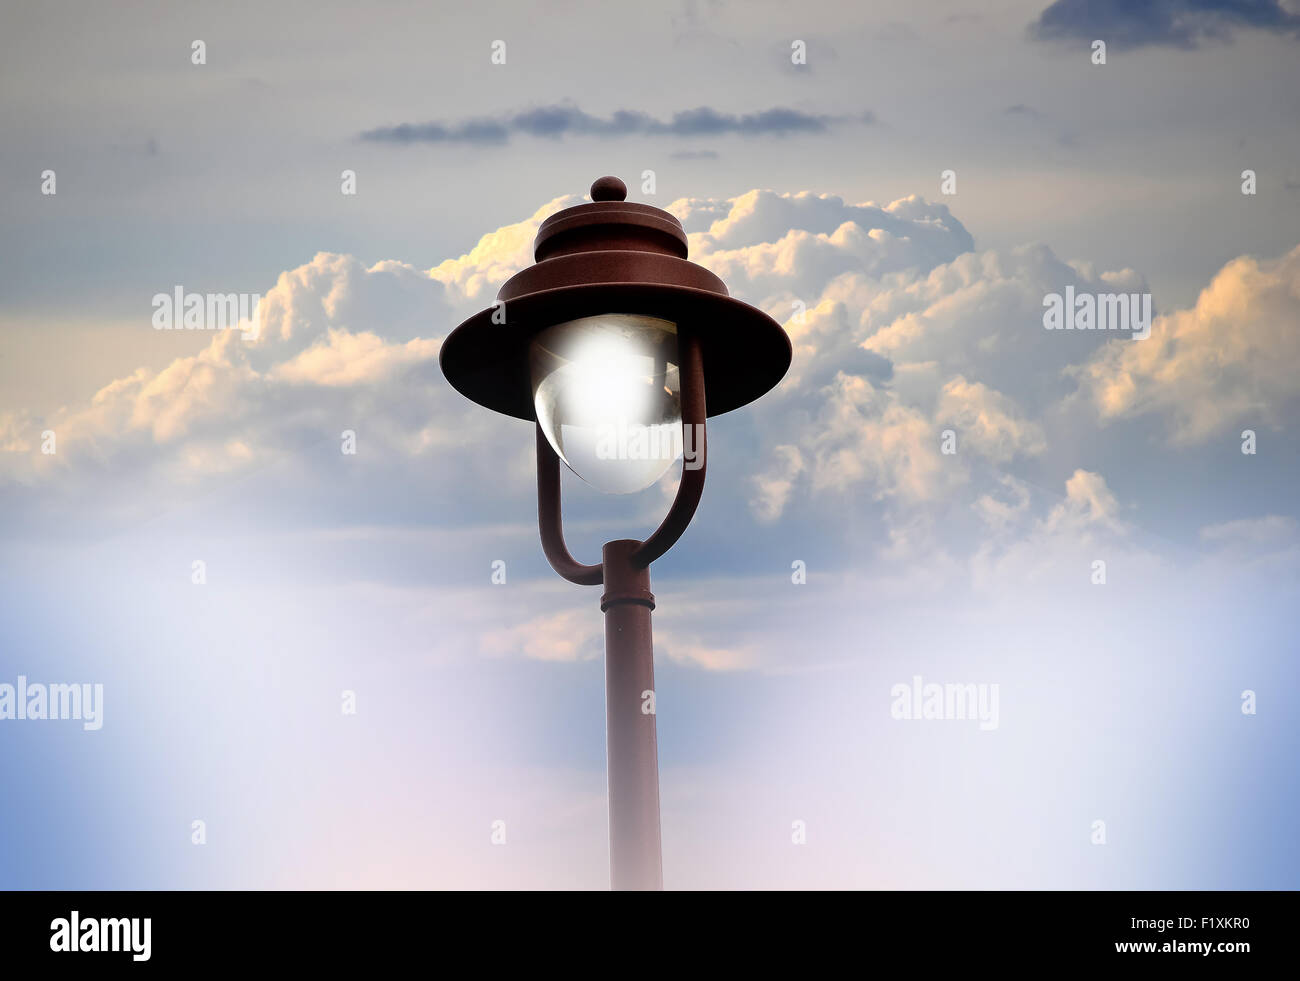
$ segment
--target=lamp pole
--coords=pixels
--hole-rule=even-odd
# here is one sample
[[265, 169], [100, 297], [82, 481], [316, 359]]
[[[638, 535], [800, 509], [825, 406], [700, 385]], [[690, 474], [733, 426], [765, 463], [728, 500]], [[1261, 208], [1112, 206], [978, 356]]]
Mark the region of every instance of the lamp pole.
[[[687, 260], [687, 237], [676, 217], [657, 208], [625, 202], [626, 186], [616, 178], [604, 176], [591, 185], [592, 202], [560, 211], [543, 222], [534, 245], [535, 264], [512, 276], [498, 291], [498, 303], [461, 324], [444, 340], [439, 357], [445, 376], [458, 391], [484, 406], [535, 423], [539, 530], [543, 551], [555, 571], [574, 584], [604, 586], [600, 604], [605, 620], [605, 669], [611, 887], [617, 890], [662, 890], [662, 865], [651, 613], [655, 607], [648, 568], [684, 534], [701, 498], [705, 477], [706, 417], [748, 404], [776, 385], [790, 365], [792, 349], [784, 329], [767, 315], [729, 296], [723, 282], [711, 272]], [[563, 536], [559, 444], [569, 438], [553, 418], [549, 437], [540, 415], [541, 385], [531, 366], [538, 337], [551, 330], [569, 330], [603, 317], [621, 322], [647, 316], [675, 332], [677, 392], [672, 391], [666, 365], [656, 349], [651, 377], [623, 378], [618, 384], [637, 386], [649, 381], [656, 400], [679, 400], [683, 447], [688, 448], [674, 501], [658, 528], [646, 540], [620, 539], [605, 543], [600, 564], [583, 565], [569, 553]], [[630, 336], [611, 325], [603, 340], [635, 345]]]
[[707, 459], [705, 382], [700, 340], [694, 334], [683, 334], [679, 346], [683, 446], [689, 447], [675, 499], [658, 529], [644, 542], [626, 539], [605, 543], [600, 566], [582, 566], [569, 553], [562, 533], [559, 459], [541, 427], [537, 426], [539, 529], [544, 553], [557, 573], [575, 583], [605, 585], [600, 605], [605, 618], [605, 676], [611, 884], [614, 890], [662, 890], [661, 840], [651, 612], [656, 604], [650, 585], [649, 564], [667, 551], [687, 528], [702, 495]]
[[648, 566], [639, 568], [632, 562], [638, 540], [618, 540], [607, 543], [601, 552], [605, 589], [600, 602], [605, 621], [605, 664], [607, 755], [611, 885], [614, 890], [662, 890], [661, 840], [656, 719], [654, 708], [654, 674], [651, 614], [655, 605]]

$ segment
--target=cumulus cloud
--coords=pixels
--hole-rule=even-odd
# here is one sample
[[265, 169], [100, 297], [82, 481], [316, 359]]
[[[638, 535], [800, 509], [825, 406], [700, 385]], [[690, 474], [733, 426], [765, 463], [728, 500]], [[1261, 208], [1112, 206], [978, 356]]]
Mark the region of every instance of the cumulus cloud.
[[404, 344], [387, 344], [375, 334], [367, 332], [355, 334], [339, 328], [328, 328], [326, 341], [311, 347], [275, 367], [270, 374], [270, 378], [298, 384], [312, 384], [337, 387], [359, 385], [372, 385], [392, 377], [399, 367], [427, 362], [438, 354], [439, 345], [436, 340], [416, 338]]
[[1031, 501], [1031, 495], [1028, 486], [1023, 482], [1010, 475], [1003, 475], [998, 482], [999, 486], [994, 490], [981, 495], [972, 507], [990, 530], [995, 533], [1006, 531], [1018, 523], [1027, 512]]
[[1156, 0], [1140, 3], [1123, 0], [1057, 0], [1044, 10], [1029, 30], [1031, 36], [1041, 40], [1091, 40], [1099, 38], [1118, 50], [1154, 45], [1193, 49], [1206, 41], [1228, 41], [1235, 30], [1249, 28], [1295, 36], [1300, 33], [1300, 16], [1278, 0]]
[[[769, 429], [774, 449], [750, 477], [750, 511], [758, 521], [775, 522], [792, 507], [808, 508], [826, 494], [837, 495], [837, 508], [857, 491], [886, 507], [888, 526], [915, 547], [928, 523], [915, 509], [948, 506], [955, 491], [979, 476], [980, 489], [992, 490], [1002, 466], [1043, 454], [1049, 437], [1038, 416], [1054, 407], [1072, 389], [1061, 369], [1086, 357], [1105, 341], [1096, 334], [1051, 332], [1042, 329], [1042, 296], [1071, 284], [1078, 289], [1142, 288], [1145, 282], [1132, 270], [1102, 271], [1061, 261], [1045, 246], [974, 253], [972, 238], [946, 207], [912, 197], [884, 205], [847, 203], [837, 196], [755, 190], [726, 202], [686, 199], [671, 206], [688, 231], [694, 258], [717, 272], [738, 294], [783, 321], [796, 353], [788, 379], [755, 409]], [[960, 452], [949, 458], [940, 453], [941, 433], [954, 428]]]
[[[607, 117], [594, 116], [569, 103], [531, 108], [499, 117], [482, 117], [453, 122], [405, 123], [366, 130], [358, 137], [364, 141], [403, 145], [416, 144], [465, 143], [485, 145], [505, 144], [513, 134], [552, 139], [574, 136], [610, 138], [633, 136], [664, 136], [687, 137], [736, 135], [744, 137], [820, 133], [848, 119], [780, 107], [739, 114], [727, 113], [705, 106], [676, 112], [666, 121], [637, 110], [617, 110]], [[869, 113], [856, 117], [858, 122], [871, 123], [873, 119]]]
[[159, 371], [142, 369], [105, 386], [86, 402], [67, 406], [43, 420], [9, 418], [7, 428], [47, 429], [57, 434], [57, 454], [23, 454], [21, 463], [31, 470], [63, 474], [92, 466], [99, 472], [163, 473], [182, 482], [202, 475], [239, 470], [324, 432], [338, 433], [341, 421], [363, 417], [358, 405], [382, 390], [389, 398], [369, 402], [385, 419], [374, 427], [374, 449], [388, 436], [398, 442], [413, 423], [404, 410], [419, 405], [432, 415], [441, 385], [437, 369], [438, 340], [419, 336], [432, 323], [446, 322], [452, 309], [441, 284], [408, 265], [388, 262], [365, 268], [353, 257], [321, 253], [306, 265], [284, 272], [260, 302], [261, 331], [255, 336], [237, 330], [217, 332], [200, 354], [177, 359]]
[[581, 199], [575, 195], [560, 196], [543, 205], [531, 217], [484, 234], [468, 253], [445, 260], [430, 270], [428, 275], [444, 286], [447, 299], [465, 313], [488, 306], [495, 297], [496, 291], [504, 280], [533, 262], [532, 246], [539, 226], [544, 219], [557, 211], [580, 203]]
[[941, 375], [960, 372], [1014, 397], [1036, 413], [1063, 395], [1059, 369], [1084, 358], [1106, 341], [1102, 332], [1044, 330], [1042, 319], [1044, 295], [1062, 292], [1068, 284], [1080, 292], [1125, 290], [1146, 291], [1144, 279], [1132, 270], [1102, 272], [1060, 261], [1047, 246], [1035, 245], [965, 254], [887, 292], [876, 291], [860, 300], [866, 336], [861, 346], [896, 363], [933, 363]]
[[897, 394], [860, 377], [840, 374], [828, 389], [821, 413], [809, 433], [813, 454], [811, 490], [826, 489], [842, 491], [864, 483], [878, 499], [888, 497], [911, 502], [935, 499], [951, 477], [944, 467], [933, 422], [914, 407], [905, 406]]
[[[971, 479], [967, 460], [977, 457], [993, 463], [1004, 463], [1019, 455], [1040, 453], [1044, 439], [1040, 426], [1026, 419], [1008, 397], [957, 375], [941, 387], [933, 414], [912, 403], [898, 390], [859, 376], [841, 372], [818, 394], [820, 409], [800, 429], [801, 443], [777, 447], [772, 462], [755, 479], [749, 506], [759, 520], [772, 522], [790, 505], [801, 482], [809, 498], [827, 491], [843, 494], [862, 488], [874, 499], [906, 508], [945, 500], [955, 488]], [[945, 456], [940, 447], [944, 432], [952, 426], [961, 453]]]
[[1122, 506], [1102, 474], [1079, 468], [1064, 481], [1064, 494], [1048, 488], [1036, 488], [1016, 478], [1004, 477], [996, 491], [980, 497], [974, 508], [989, 526], [991, 534], [980, 541], [969, 562], [970, 583], [985, 595], [1012, 602], [1029, 588], [1045, 596], [1057, 591], [1072, 593], [1097, 586], [1093, 577], [1102, 569], [1124, 570], [1125, 581], [1144, 581], [1153, 569], [1159, 569], [1163, 582], [1171, 573], [1168, 560], [1132, 541], [1130, 525], [1121, 518]]
[[1006, 462], [1021, 454], [1031, 455], [1042, 452], [1044, 445], [1043, 431], [1040, 425], [1026, 419], [1012, 400], [980, 383], [973, 383], [958, 375], [946, 383], [940, 393], [936, 417], [941, 422], [950, 422], [963, 435], [964, 441], [988, 459], [997, 462]]
[[[971, 236], [945, 205], [930, 203], [914, 195], [881, 207], [873, 203], [851, 204], [836, 195], [807, 192], [785, 193], [757, 189], [727, 200], [680, 199], [667, 208], [680, 220], [690, 236], [692, 251], [715, 257], [727, 255], [729, 251], [780, 243], [792, 232], [809, 232], [826, 239], [840, 231], [844, 234], [837, 242], [837, 247], [876, 260], [878, 272], [920, 264], [929, 267], [974, 248]], [[890, 240], [915, 244], [910, 263], [893, 253], [886, 257], [879, 254]], [[861, 234], [861, 239], [847, 237], [853, 229]], [[875, 243], [873, 248], [863, 243], [862, 239]]]
[[[102, 521], [135, 520], [156, 509], [154, 501], [176, 487], [189, 487], [213, 477], [233, 479], [277, 464], [297, 472], [293, 480], [306, 501], [319, 501], [337, 479], [331, 472], [344, 431], [352, 431], [368, 467], [410, 466], [410, 459], [455, 459], [455, 466], [421, 466], [411, 476], [409, 489], [454, 499], [489, 471], [496, 476], [482, 483], [498, 494], [525, 487], [532, 477], [514, 462], [525, 450], [506, 458], [483, 451], [495, 421], [452, 391], [436, 363], [442, 335], [485, 301], [484, 294], [531, 259], [528, 247], [548, 206], [533, 217], [486, 235], [470, 253], [425, 271], [395, 260], [365, 265], [354, 257], [325, 253], [280, 274], [259, 302], [259, 331], [219, 330], [200, 353], [175, 360], [159, 370], [141, 369], [114, 381], [89, 397], [39, 417], [27, 412], [0, 413], [0, 442], [6, 461], [0, 469], [0, 496], [8, 504], [65, 524], [69, 514]], [[57, 453], [41, 453], [41, 433], [55, 434]], [[22, 488], [37, 484], [49, 489], [44, 495], [24, 496]], [[90, 510], [78, 504], [93, 490], [98, 507]], [[333, 443], [333, 455], [312, 450]], [[372, 480], [383, 480], [382, 471], [370, 470]]]
[[1044, 530], [1052, 532], [1067, 529], [1083, 532], [1095, 528], [1102, 528], [1112, 531], [1122, 531], [1124, 526], [1119, 517], [1119, 505], [1104, 478], [1099, 474], [1079, 469], [1074, 472], [1066, 482], [1066, 497], [1054, 507], [1042, 524]]
[[1102, 421], [1153, 414], [1166, 420], [1175, 441], [1182, 445], [1200, 443], [1238, 424], [1280, 426], [1300, 393], [1300, 251], [1300, 246], [1273, 262], [1243, 256], [1228, 263], [1201, 293], [1194, 307], [1155, 318], [1148, 340], [1126, 343], [1111, 341], [1074, 372]]
[[[1062, 261], [1044, 244], [981, 252], [948, 207], [912, 197], [886, 204], [852, 203], [834, 195], [753, 190], [730, 199], [682, 199], [669, 206], [689, 231], [693, 259], [720, 273], [735, 293], [781, 320], [792, 338], [796, 357], [786, 381], [744, 414], [746, 430], [732, 430], [711, 462], [711, 483], [747, 495], [750, 519], [777, 528], [786, 517], [814, 526], [831, 512], [863, 511], [881, 524], [882, 556], [894, 561], [989, 539], [1022, 540], [1045, 534], [1123, 534], [1119, 506], [1098, 472], [1070, 454], [1101, 422], [1153, 412], [1190, 440], [1247, 418], [1279, 423], [1296, 383], [1300, 249], [1273, 263], [1240, 258], [1226, 266], [1193, 308], [1159, 315], [1147, 341], [1111, 341], [1101, 332], [1043, 330], [1042, 297], [1072, 284], [1077, 290], [1144, 290], [1141, 274]], [[23, 487], [45, 484], [62, 505], [93, 482], [98, 489], [184, 486], [211, 474], [242, 474], [354, 428], [369, 460], [388, 464], [411, 498], [442, 500], [457, 521], [499, 520], [505, 509], [493, 494], [531, 498], [530, 440], [524, 434], [503, 458], [497, 420], [452, 392], [437, 367], [438, 339], [461, 318], [489, 303], [501, 281], [532, 261], [531, 244], [541, 220], [578, 199], [562, 196], [521, 220], [487, 233], [468, 251], [424, 270], [394, 260], [365, 265], [353, 257], [324, 253], [281, 275], [262, 299], [258, 336], [220, 331], [205, 350], [156, 371], [141, 369], [44, 418], [18, 412], [0, 416], [0, 444], [8, 460], [0, 485], [6, 503], [33, 506]], [[574, 657], [560, 622], [536, 625], [553, 642], [525, 656]], [[40, 432], [58, 432], [59, 454], [39, 453]], [[1030, 478], [1064, 486], [1064, 496], [1031, 491]], [[940, 446], [945, 429], [955, 432], [957, 453], [946, 456]], [[695, 662], [727, 660], [704, 651], [727, 646], [702, 643]], [[318, 462], [309, 492], [318, 495], [326, 471]], [[524, 641], [522, 635], [491, 640], [493, 650]], [[659, 509], [667, 483], [644, 506]]]
[[[190, 483], [205, 476], [245, 472], [325, 439], [338, 439], [343, 428], [361, 429], [367, 454], [403, 458], [453, 450], [463, 455], [459, 465], [488, 465], [485, 455], [466, 452], [490, 423], [445, 384], [437, 363], [441, 337], [462, 318], [489, 303], [501, 281], [532, 261], [531, 244], [542, 219], [579, 199], [565, 196], [546, 203], [531, 216], [483, 235], [470, 251], [426, 271], [391, 259], [367, 266], [354, 257], [321, 252], [305, 264], [281, 273], [259, 302], [257, 331], [218, 331], [204, 350], [154, 371], [141, 369], [41, 419], [24, 412], [0, 413], [0, 443], [9, 464], [0, 473], [0, 488], [59, 476], [58, 486], [75, 493], [73, 474], [128, 475], [133, 482], [151, 475], [166, 483]], [[56, 433], [58, 453], [39, 453], [40, 432]]]

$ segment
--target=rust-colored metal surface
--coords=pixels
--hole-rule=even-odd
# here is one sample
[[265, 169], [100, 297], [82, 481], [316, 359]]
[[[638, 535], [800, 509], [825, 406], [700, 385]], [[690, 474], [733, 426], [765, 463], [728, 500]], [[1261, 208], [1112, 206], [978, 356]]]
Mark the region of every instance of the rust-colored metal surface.
[[599, 585], [603, 580], [601, 565], [586, 565], [579, 562], [571, 555], [564, 540], [562, 520], [560, 459], [546, 437], [540, 424], [536, 424], [536, 441], [539, 531], [543, 551], [553, 569], [568, 581], [581, 585]]
[[687, 260], [687, 238], [676, 218], [663, 210], [622, 200], [622, 181], [602, 177], [592, 188], [593, 202], [560, 211], [541, 224], [533, 249], [537, 262], [509, 279], [497, 293], [498, 306], [485, 309], [458, 326], [443, 342], [439, 359], [446, 378], [466, 397], [498, 412], [532, 421], [535, 415], [527, 351], [533, 337], [547, 327], [570, 320], [613, 313], [642, 314], [668, 320], [699, 338], [709, 394], [708, 413], [715, 416], [753, 401], [778, 383], [790, 365], [792, 350], [788, 336], [777, 322], [761, 311], [728, 295], [725, 285], [713, 272]]
[[600, 604], [605, 616], [606, 661], [605, 666], [611, 887], [616, 890], [662, 890], [661, 840], [651, 614], [654, 604], [648, 568], [635, 566], [631, 557], [640, 543], [631, 539], [608, 542], [602, 550], [605, 590]]
[[696, 335], [686, 334], [679, 337], [681, 365], [681, 404], [684, 454], [682, 475], [672, 505], [656, 531], [633, 551], [632, 560], [636, 566], [645, 567], [669, 550], [683, 534], [694, 514], [702, 495], [706, 475], [707, 455], [706, 424], [707, 409], [701, 347]]

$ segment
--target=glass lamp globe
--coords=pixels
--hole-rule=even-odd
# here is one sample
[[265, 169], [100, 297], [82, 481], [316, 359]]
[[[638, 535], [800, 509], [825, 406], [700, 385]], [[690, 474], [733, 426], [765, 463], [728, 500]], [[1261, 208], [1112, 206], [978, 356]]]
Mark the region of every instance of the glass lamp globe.
[[607, 314], [560, 323], [543, 330], [531, 341], [530, 360], [536, 417], [548, 441], [567, 466], [587, 482], [603, 492], [625, 494], [643, 490], [661, 478], [682, 452], [680, 385], [676, 324], [643, 315]]

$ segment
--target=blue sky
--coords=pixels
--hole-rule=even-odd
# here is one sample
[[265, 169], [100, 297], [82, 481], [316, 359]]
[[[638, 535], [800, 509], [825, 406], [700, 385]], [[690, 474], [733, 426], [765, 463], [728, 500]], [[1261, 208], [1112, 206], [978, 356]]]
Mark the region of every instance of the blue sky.
[[[596, 594], [555, 578], [537, 546], [530, 427], [484, 412], [449, 389], [436, 364], [440, 340], [530, 259], [537, 224], [607, 172], [684, 222], [693, 257], [787, 327], [796, 353], [785, 382], [753, 407], [711, 420], [709, 486], [690, 532], [654, 569], [666, 882], [671, 887], [1294, 887], [1296, 786], [1297, 380], [1300, 376], [1300, 77], [1294, 5], [1061, 2], [1051, 5], [689, 3], [591, 13], [580, 4], [137, 6], [114, 10], [58, 4], [4, 13], [0, 196], [6, 216], [0, 278], [0, 583], [6, 597], [0, 679], [104, 682], [107, 722], [94, 734], [62, 722], [0, 721], [1, 834], [13, 843], [0, 885], [601, 887], [605, 880], [601, 626]], [[572, 551], [591, 562], [604, 540], [647, 533], [671, 500], [672, 476], [644, 493], [611, 500], [566, 477], [566, 520]], [[1000, 686], [999, 728], [890, 718], [890, 687], [914, 678]], [[1043, 297], [1065, 290], [1152, 294], [1151, 337], [1043, 330]], [[174, 289], [260, 294], [259, 333], [153, 330], [152, 296]], [[505, 848], [488, 843], [492, 820], [511, 828]], [[793, 820], [808, 822], [809, 845], [791, 846]], [[207, 822], [209, 844], [191, 845], [192, 820]], [[1109, 38], [1106, 64], [1092, 63], [1092, 40]], [[357, 172], [357, 194], [339, 193], [342, 170]]]

